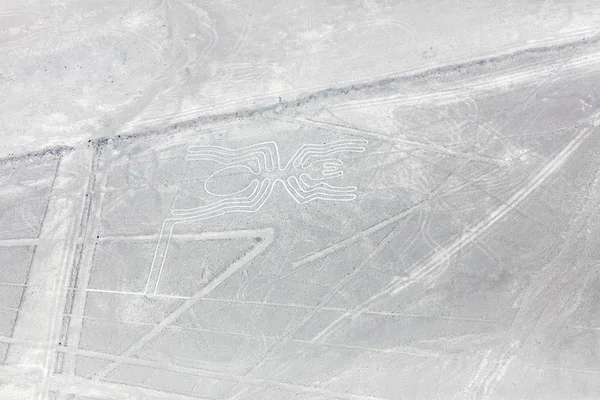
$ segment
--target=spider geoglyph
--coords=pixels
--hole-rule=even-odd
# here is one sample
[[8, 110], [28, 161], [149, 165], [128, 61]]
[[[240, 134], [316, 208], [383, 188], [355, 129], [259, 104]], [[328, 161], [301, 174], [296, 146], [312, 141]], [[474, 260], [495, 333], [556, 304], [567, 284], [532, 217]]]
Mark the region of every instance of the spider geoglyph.
[[[154, 295], [159, 282], [171, 236], [176, 225], [195, 222], [234, 212], [252, 213], [258, 211], [266, 202], [277, 184], [281, 183], [291, 198], [299, 204], [304, 204], [315, 200], [334, 201], [350, 201], [355, 199], [356, 186], [335, 186], [325, 182], [343, 175], [341, 160], [335, 156], [350, 152], [359, 153], [365, 151], [366, 140], [340, 140], [323, 144], [303, 144], [293, 155], [285, 165], [281, 164], [279, 148], [276, 142], [269, 141], [234, 149], [219, 146], [199, 145], [188, 147], [187, 161], [203, 160], [216, 162], [224, 166], [206, 178], [204, 185], [205, 192], [220, 199], [212, 203], [198, 207], [172, 210], [171, 216], [163, 222], [151, 268], [150, 276], [158, 264], [160, 270], [154, 286]], [[218, 189], [226, 187], [222, 181], [232, 177], [238, 177], [247, 175], [248, 184], [240, 190], [221, 194]], [[148, 294], [151, 278], [145, 290]], [[254, 164], [254, 169], [248, 164]]]

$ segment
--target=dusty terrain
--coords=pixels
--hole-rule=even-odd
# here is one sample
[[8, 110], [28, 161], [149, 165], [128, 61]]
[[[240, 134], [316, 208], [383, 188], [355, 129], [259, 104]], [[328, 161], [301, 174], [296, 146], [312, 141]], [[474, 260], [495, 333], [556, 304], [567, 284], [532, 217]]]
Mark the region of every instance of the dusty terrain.
[[315, 1], [256, 1], [18, 2], [8, 0], [0, 8], [0, 347], [0, 398], [45, 400], [156, 399], [409, 399], [422, 400], [600, 399], [600, 134], [600, 5], [592, 1], [467, 2]]

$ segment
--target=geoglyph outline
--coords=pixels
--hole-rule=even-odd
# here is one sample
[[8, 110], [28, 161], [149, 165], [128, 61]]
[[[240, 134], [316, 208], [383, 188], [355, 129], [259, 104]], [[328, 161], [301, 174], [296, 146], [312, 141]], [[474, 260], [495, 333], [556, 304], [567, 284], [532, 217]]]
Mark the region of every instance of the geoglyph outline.
[[[355, 199], [356, 186], [334, 186], [324, 181], [343, 176], [343, 161], [334, 156], [346, 152], [360, 153], [365, 151], [366, 140], [353, 140], [345, 139], [322, 144], [305, 144], [299, 147], [285, 165], [281, 163], [279, 147], [276, 142], [270, 141], [233, 149], [220, 146], [206, 145], [194, 145], [187, 148], [189, 154], [184, 158], [188, 161], [211, 161], [224, 165], [208, 177], [204, 182], [204, 190], [211, 195], [222, 199], [207, 205], [192, 208], [171, 210], [171, 216], [163, 221], [151, 265], [144, 294], [158, 295], [158, 289], [166, 258], [167, 253], [174, 229], [178, 224], [191, 223], [217, 217], [233, 212], [253, 213], [258, 211], [268, 200], [276, 184], [281, 183], [292, 199], [299, 204], [305, 204], [315, 200], [334, 201], [351, 201]], [[247, 168], [255, 177], [245, 188], [229, 194], [217, 194], [208, 189], [207, 184], [212, 177], [223, 171], [233, 167], [238, 168]], [[320, 177], [311, 177], [309, 173], [310, 167], [320, 167]], [[255, 162], [258, 168], [256, 172], [246, 165], [249, 162]], [[160, 270], [154, 283], [152, 277], [157, 267]], [[246, 192], [245, 196], [240, 195]]]

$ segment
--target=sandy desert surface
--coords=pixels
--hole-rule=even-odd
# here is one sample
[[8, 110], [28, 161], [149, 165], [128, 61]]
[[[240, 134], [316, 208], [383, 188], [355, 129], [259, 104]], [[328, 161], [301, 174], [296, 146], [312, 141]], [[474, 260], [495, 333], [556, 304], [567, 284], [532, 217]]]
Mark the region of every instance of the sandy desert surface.
[[190, 400], [485, 400], [593, 400], [600, 394], [600, 2], [583, 0], [478, 1], [300, 0], [235, 0], [41, 1], [3, 0], [0, 11], [0, 399], [67, 400], [139, 399]]

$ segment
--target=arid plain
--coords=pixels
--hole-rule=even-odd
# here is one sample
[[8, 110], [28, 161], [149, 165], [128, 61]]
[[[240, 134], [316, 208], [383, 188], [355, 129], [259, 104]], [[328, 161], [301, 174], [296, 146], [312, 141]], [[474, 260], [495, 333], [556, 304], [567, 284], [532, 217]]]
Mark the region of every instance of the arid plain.
[[66, 1], [49, 3], [4, 1], [0, 14], [0, 398], [47, 400], [157, 399], [286, 399], [419, 400], [598, 399], [600, 388], [600, 5], [592, 1], [466, 1], [396, 2], [375, 0], [237, 1], [145, 0], [133, 2]]

